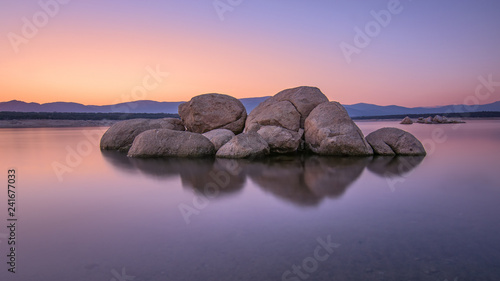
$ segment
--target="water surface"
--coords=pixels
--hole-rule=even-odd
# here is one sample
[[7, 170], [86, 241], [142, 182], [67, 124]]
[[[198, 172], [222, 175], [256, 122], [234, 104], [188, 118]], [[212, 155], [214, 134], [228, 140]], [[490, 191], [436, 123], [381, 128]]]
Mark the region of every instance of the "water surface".
[[[0, 231], [0, 280], [104, 280], [230, 280], [283, 280], [330, 280], [500, 280], [500, 226], [498, 222], [500, 190], [500, 121], [470, 121], [460, 125], [400, 125], [395, 122], [357, 122], [365, 134], [385, 126], [396, 126], [412, 132], [424, 143], [429, 154], [425, 157], [336, 158], [311, 156], [279, 157], [259, 161], [212, 159], [131, 159], [120, 153], [99, 151], [97, 141], [105, 128], [78, 128], [0, 129], [1, 170], [5, 181], [7, 169], [13, 167], [17, 172], [17, 274], [7, 273], [7, 243], [5, 226]], [[0, 214], [2, 225], [7, 223], [7, 193], [2, 191]], [[320, 246], [330, 241], [330, 248]]]

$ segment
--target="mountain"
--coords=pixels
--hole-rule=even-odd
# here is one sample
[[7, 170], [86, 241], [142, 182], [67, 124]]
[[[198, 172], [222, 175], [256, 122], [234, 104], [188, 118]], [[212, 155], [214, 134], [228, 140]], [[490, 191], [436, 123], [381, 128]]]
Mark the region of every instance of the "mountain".
[[380, 106], [371, 104], [361, 103], [350, 105], [346, 105], [344, 106], [351, 117], [372, 116], [397, 115], [414, 114], [423, 114], [421, 115], [437, 113], [464, 113], [471, 112], [494, 111], [500, 111], [500, 100], [489, 104], [479, 105], [475, 108], [464, 105], [450, 105], [435, 107], [417, 107], [411, 108], [393, 105], [387, 106]]
[[[63, 102], [58, 102], [41, 104], [37, 103], [28, 103], [21, 101], [14, 100], [7, 102], [0, 102], [0, 111], [35, 112], [64, 112], [87, 113], [107, 113], [116, 112], [139, 113], [177, 113], [177, 107], [183, 102], [159, 102], [146, 100], [100, 106], [90, 105], [85, 105], [77, 103]], [[362, 103], [351, 105], [343, 105], [351, 117], [373, 116], [419, 114], [423, 115], [437, 113], [449, 113], [453, 112], [457, 113], [470, 112], [493, 111], [500, 111], [500, 100], [489, 104], [479, 105], [475, 108], [468, 108], [464, 105], [449, 105], [437, 107], [417, 107], [411, 108], [393, 105], [387, 106], [381, 106], [372, 104]], [[251, 112], [256, 106], [269, 97], [258, 97], [256, 98], [244, 98], [240, 100], [248, 111], [246, 112]]]
[[[28, 103], [21, 101], [13, 100], [6, 102], [0, 102], [0, 111], [33, 112], [62, 112], [85, 113], [108, 113], [115, 112], [138, 113], [177, 113], [178, 107], [182, 102], [160, 102], [145, 100], [108, 105], [99, 106], [91, 105], [85, 105], [77, 103], [65, 102], [58, 102], [41, 104], [37, 103]], [[240, 100], [248, 111], [249, 112], [268, 97], [260, 97], [256, 98], [244, 98]]]

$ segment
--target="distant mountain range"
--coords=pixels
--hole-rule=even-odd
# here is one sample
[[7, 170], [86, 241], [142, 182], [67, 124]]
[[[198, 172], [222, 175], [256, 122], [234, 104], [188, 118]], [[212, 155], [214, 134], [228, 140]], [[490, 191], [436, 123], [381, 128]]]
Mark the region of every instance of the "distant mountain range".
[[[37, 103], [28, 103], [21, 101], [13, 100], [6, 102], [0, 102], [0, 111], [33, 112], [64, 112], [87, 113], [107, 113], [116, 112], [139, 113], [177, 113], [178, 106], [183, 102], [159, 102], [146, 100], [99, 106], [67, 102], [58, 102], [41, 104]], [[387, 106], [381, 106], [372, 104], [360, 103], [352, 105], [343, 105], [346, 109], [351, 117], [372, 116], [402, 115], [409, 114], [416, 114], [451, 113], [451, 112], [460, 113], [465, 112], [500, 111], [500, 100], [489, 104], [479, 105], [473, 110], [464, 105], [449, 105], [437, 107], [417, 107], [411, 108], [393, 105]], [[255, 98], [244, 98], [240, 100], [246, 108], [247, 112], [251, 112], [254, 108], [269, 97], [259, 97]]]

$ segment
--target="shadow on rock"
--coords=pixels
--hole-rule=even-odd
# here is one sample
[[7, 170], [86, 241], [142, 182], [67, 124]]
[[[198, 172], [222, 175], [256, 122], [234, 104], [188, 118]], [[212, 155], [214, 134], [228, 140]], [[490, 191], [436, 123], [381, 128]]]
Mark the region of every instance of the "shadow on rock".
[[390, 178], [401, 176], [409, 172], [415, 168], [421, 163], [425, 156], [375, 156], [368, 166], [368, 170], [377, 175], [385, 178], [389, 177]]

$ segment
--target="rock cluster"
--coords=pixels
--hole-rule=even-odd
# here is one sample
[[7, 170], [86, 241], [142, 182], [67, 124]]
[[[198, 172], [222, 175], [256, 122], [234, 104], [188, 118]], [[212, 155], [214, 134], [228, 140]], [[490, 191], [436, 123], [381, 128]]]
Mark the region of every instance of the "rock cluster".
[[419, 141], [411, 134], [398, 129], [386, 128], [376, 131], [365, 138], [362, 132], [352, 120], [343, 106], [337, 102], [331, 102], [317, 87], [298, 87], [282, 91], [258, 105], [249, 115], [240, 101], [230, 96], [218, 94], [206, 94], [198, 96], [179, 106], [179, 113], [181, 120], [171, 118], [156, 120], [137, 119], [119, 122], [110, 127], [101, 140], [101, 149], [128, 151], [129, 157], [198, 157], [215, 156], [221, 158], [250, 158], [261, 157], [271, 154], [287, 154], [301, 152], [309, 152], [320, 155], [347, 156], [366, 156], [375, 154], [388, 155], [425, 155], [425, 150]]
[[430, 116], [426, 118], [422, 117], [419, 117], [417, 121], [417, 123], [426, 124], [447, 124], [462, 123], [466, 123], [463, 121], [461, 121], [449, 119], [447, 117], [438, 115], [433, 116], [435, 117]]

